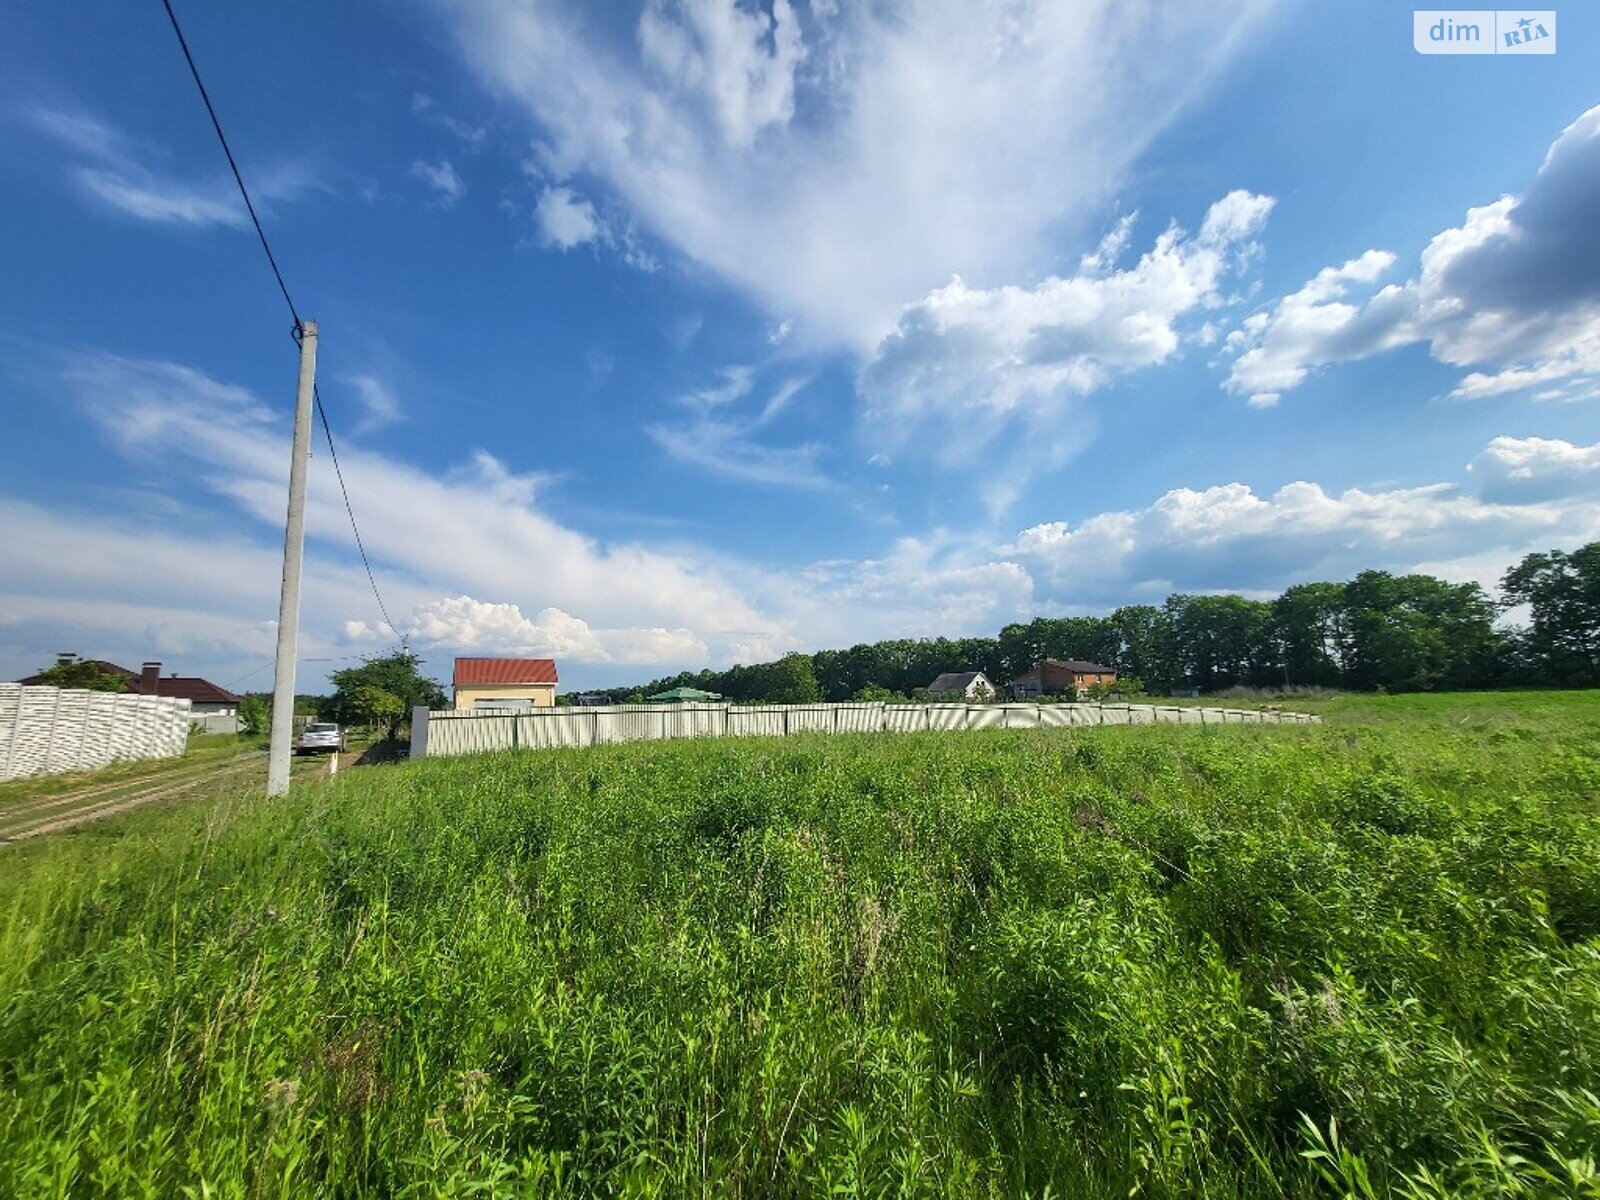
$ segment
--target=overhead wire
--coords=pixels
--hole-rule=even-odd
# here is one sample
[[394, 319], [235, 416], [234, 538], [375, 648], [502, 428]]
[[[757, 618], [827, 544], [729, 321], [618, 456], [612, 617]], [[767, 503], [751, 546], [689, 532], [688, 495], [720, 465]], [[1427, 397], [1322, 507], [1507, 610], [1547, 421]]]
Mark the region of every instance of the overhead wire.
[[[300, 342], [304, 325], [273, 251], [216, 111], [170, 0], [161, 0], [212, 124], [273, 275], [293, 318], [292, 334], [296, 343]], [[398, 637], [398, 631], [389, 616], [367, 554], [339, 460], [331, 427], [318, 387], [313, 383], [313, 396], [356, 545], [379, 610], [388, 629]]]

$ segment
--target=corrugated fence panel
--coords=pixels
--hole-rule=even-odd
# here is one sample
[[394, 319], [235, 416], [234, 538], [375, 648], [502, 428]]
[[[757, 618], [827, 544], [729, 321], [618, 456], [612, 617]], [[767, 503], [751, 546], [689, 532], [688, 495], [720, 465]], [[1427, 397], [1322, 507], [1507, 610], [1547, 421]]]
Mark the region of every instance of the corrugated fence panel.
[[[805, 732], [909, 732], [998, 728], [1044, 728], [1163, 723], [1316, 723], [1321, 717], [1268, 710], [1231, 710], [1169, 705], [1087, 704], [899, 705], [850, 703], [842, 704], [737, 706], [712, 704], [620, 706], [552, 709], [515, 713], [430, 713], [422, 754], [445, 755], [513, 748], [540, 748], [674, 738], [729, 736], [780, 736]], [[0, 717], [7, 713], [5, 694], [0, 692]]]
[[832, 713], [828, 707], [820, 705], [794, 705], [785, 707], [789, 733], [814, 732], [832, 732], [834, 727]]
[[671, 738], [684, 737], [711, 737], [722, 736], [726, 733], [728, 705], [715, 704], [660, 705], [665, 736]]
[[1076, 706], [1057, 704], [1042, 704], [1037, 706], [1038, 718], [1038, 723], [1041, 727], [1056, 728], [1070, 726], [1073, 722], [1073, 711]]
[[918, 705], [894, 704], [885, 706], [884, 717], [884, 730], [892, 732], [924, 732], [930, 728], [927, 707]]
[[1040, 715], [1043, 706], [1032, 704], [1012, 704], [997, 706], [1002, 714], [1001, 724], [1005, 728], [1036, 728], [1042, 723]]
[[885, 726], [885, 705], [881, 703], [854, 703], [830, 705], [833, 715], [834, 729], [838, 732], [881, 732]]
[[600, 743], [613, 743], [661, 739], [664, 735], [664, 714], [659, 706], [639, 705], [625, 705], [596, 710], [598, 718], [595, 728], [596, 741]]
[[1002, 728], [1004, 721], [1004, 711], [998, 706], [977, 705], [967, 708], [966, 728], [972, 730]]
[[730, 735], [757, 736], [781, 736], [786, 732], [785, 713], [781, 706], [733, 706], [728, 711], [728, 727]]

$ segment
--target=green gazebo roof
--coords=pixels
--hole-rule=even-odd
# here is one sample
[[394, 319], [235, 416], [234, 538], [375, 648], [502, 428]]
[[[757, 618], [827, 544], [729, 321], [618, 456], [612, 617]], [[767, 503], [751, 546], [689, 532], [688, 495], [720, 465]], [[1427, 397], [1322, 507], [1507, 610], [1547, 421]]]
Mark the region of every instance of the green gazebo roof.
[[651, 695], [646, 698], [648, 702], [694, 702], [715, 701], [723, 698], [720, 694], [687, 687], [677, 687], [660, 693]]

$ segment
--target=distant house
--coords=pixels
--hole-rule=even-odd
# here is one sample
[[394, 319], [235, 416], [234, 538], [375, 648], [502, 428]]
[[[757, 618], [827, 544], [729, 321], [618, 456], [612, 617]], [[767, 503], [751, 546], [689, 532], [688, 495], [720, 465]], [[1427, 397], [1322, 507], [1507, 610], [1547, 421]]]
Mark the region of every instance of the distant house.
[[1047, 658], [1011, 683], [1012, 694], [1018, 699], [1034, 699], [1046, 695], [1064, 695], [1071, 689], [1083, 690], [1097, 684], [1114, 684], [1118, 678], [1114, 668], [1081, 660], [1064, 660]]
[[[101, 674], [121, 677], [129, 694], [187, 699], [191, 702], [190, 712], [192, 716], [221, 715], [234, 715], [240, 702], [239, 696], [203, 678], [180, 676], [174, 673], [162, 677], [162, 663], [158, 661], [145, 661], [137, 674], [116, 664], [103, 660], [83, 660], [75, 653], [58, 654], [58, 666], [92, 665], [98, 668]], [[18, 681], [25, 686], [49, 685], [51, 681], [41, 674]]]
[[940, 675], [928, 686], [928, 692], [933, 695], [959, 695], [968, 700], [991, 698], [997, 694], [995, 687], [981, 671], [944, 673]]
[[454, 661], [453, 681], [454, 707], [457, 711], [490, 708], [554, 707], [558, 676], [555, 662], [551, 659], [457, 657]]

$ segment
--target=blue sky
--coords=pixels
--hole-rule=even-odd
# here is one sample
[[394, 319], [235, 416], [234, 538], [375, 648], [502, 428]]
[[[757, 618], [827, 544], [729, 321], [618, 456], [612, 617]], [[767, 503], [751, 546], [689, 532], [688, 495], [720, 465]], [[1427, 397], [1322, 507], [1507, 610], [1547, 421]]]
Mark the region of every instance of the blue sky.
[[[1600, 14], [1563, 8], [1555, 56], [1419, 56], [1411, 46], [1411, 9], [1373, 5], [1036, 3], [854, 6], [785, 0], [580, 4], [538, 0], [177, 8], [302, 312], [321, 324], [319, 377], [393, 630], [377, 615], [324, 454], [313, 457], [301, 684], [406, 635], [444, 677], [454, 653], [555, 655], [566, 685], [595, 685], [884, 637], [995, 632], [1004, 623], [1212, 589], [1260, 594], [1373, 566], [1493, 582], [1521, 553], [1600, 538]], [[0, 676], [16, 678], [66, 650], [264, 688], [269, 672], [295, 359], [287, 319], [158, 2], [69, 14], [58, 6], [15, 14], [0, 54], [0, 387], [8, 415], [0, 462]]]

